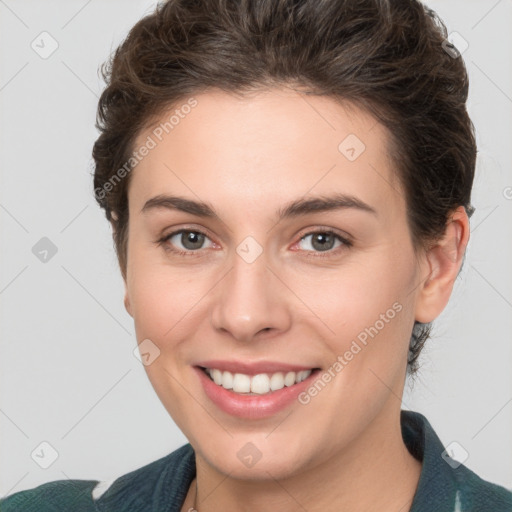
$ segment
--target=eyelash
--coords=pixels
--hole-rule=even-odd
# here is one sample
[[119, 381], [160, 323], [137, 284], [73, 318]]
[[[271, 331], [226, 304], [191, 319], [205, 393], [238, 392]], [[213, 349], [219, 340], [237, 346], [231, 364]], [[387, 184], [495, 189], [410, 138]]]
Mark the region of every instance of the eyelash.
[[[321, 258], [329, 257], [345, 249], [352, 247], [353, 243], [332, 230], [326, 229], [319, 229], [314, 231], [310, 231], [306, 233], [299, 238], [299, 242], [311, 235], [320, 234], [335, 235], [333, 236], [344, 244], [335, 249], [331, 249], [326, 251], [313, 251], [309, 250], [304, 252], [309, 253], [306, 257]], [[155, 242], [167, 251], [179, 256], [192, 257], [198, 256], [201, 249], [184, 251], [174, 248], [169, 244], [165, 244], [174, 236], [181, 233], [194, 233], [203, 235], [207, 238], [209, 238], [207, 234], [200, 230], [183, 228], [183, 229], [171, 232]]]

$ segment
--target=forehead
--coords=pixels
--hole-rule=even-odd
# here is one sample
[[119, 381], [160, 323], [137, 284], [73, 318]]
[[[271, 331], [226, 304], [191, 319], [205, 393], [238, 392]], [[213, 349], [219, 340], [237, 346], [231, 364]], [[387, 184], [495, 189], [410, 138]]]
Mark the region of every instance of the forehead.
[[388, 152], [389, 134], [371, 115], [349, 103], [340, 103], [330, 97], [309, 95], [288, 89], [269, 89], [240, 97], [216, 89], [183, 100], [164, 112], [157, 121], [140, 133], [135, 144], [135, 150], [148, 143], [152, 147], [132, 171], [129, 198], [140, 209], [148, 198], [163, 193], [177, 193], [217, 203], [247, 208], [268, 207], [274, 202], [276, 210], [280, 204], [298, 196], [339, 192], [355, 195], [376, 207], [400, 200], [402, 193]]

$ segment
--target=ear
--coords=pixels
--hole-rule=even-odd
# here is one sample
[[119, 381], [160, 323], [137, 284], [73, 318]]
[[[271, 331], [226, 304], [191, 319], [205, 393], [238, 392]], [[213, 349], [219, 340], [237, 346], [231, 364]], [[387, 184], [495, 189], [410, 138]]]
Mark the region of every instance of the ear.
[[470, 234], [468, 217], [464, 207], [460, 206], [450, 215], [443, 238], [438, 241], [426, 252], [422, 274], [423, 281], [419, 291], [416, 305], [415, 318], [418, 322], [429, 323], [439, 316], [446, 306], [450, 298], [455, 281], [460, 270]]
[[125, 308], [129, 315], [133, 317], [132, 309], [128, 290], [128, 277], [125, 272], [121, 271], [122, 276], [124, 285], [124, 304]]
[[[125, 275], [124, 274], [122, 275], [123, 279], [125, 291], [124, 294], [124, 304], [125, 308], [129, 315], [133, 317], [131, 305], [129, 297], [127, 283], [127, 279]], [[110, 222], [113, 234], [115, 234], [116, 228], [116, 222], [118, 218], [116, 213], [112, 211], [111, 214], [111, 218], [112, 218], [111, 222]]]
[[126, 286], [126, 282], [125, 281], [125, 286], [124, 305], [126, 310], [131, 317], [133, 317], [130, 300]]

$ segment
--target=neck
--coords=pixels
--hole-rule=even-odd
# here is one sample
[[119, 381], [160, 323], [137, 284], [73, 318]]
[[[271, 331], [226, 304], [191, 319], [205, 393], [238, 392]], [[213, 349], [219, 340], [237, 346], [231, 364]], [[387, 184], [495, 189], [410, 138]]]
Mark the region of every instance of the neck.
[[198, 512], [218, 512], [227, 510], [260, 511], [279, 507], [280, 512], [294, 512], [301, 509], [312, 512], [333, 510], [351, 512], [363, 510], [367, 512], [408, 511], [413, 500], [421, 472], [421, 463], [410, 454], [403, 442], [400, 424], [400, 413], [396, 409], [375, 419], [362, 435], [348, 447], [336, 453], [316, 467], [280, 480], [272, 479], [255, 481], [234, 479], [220, 473], [196, 455], [197, 474], [182, 508], [183, 512], [194, 509]]

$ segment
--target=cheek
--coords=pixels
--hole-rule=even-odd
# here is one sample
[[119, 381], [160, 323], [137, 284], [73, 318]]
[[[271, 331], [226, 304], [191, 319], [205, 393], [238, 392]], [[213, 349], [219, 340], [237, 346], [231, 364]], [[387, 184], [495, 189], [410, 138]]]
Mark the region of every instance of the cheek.
[[356, 360], [360, 361], [351, 367], [376, 361], [392, 350], [397, 356], [397, 361], [401, 361], [406, 354], [410, 332], [414, 320], [413, 293], [415, 272], [412, 259], [403, 253], [396, 258], [393, 251], [384, 251], [379, 254], [375, 253], [339, 269], [334, 269], [328, 278], [324, 273], [321, 280], [311, 279], [296, 282], [301, 283], [298, 293], [326, 327], [326, 343], [334, 361], [337, 356], [346, 354], [346, 360]]
[[[340, 264], [339, 268], [323, 269], [312, 272], [298, 272], [289, 278], [296, 284], [294, 290], [321, 319], [339, 335], [343, 335], [344, 330], [351, 327], [363, 328], [370, 323], [374, 323], [381, 313], [385, 313], [397, 301], [401, 301], [407, 293], [406, 289], [411, 280], [409, 276], [410, 264], [405, 261], [398, 265], [384, 254], [376, 253], [346, 264]], [[400, 267], [400, 271], [395, 270]]]
[[138, 342], [145, 338], [153, 339], [163, 348], [162, 344], [172, 344], [172, 340], [180, 337], [180, 332], [188, 326], [200, 312], [203, 300], [211, 286], [208, 276], [188, 267], [171, 267], [156, 261], [152, 261], [141, 252], [140, 256], [133, 254], [128, 282], [128, 289]]

